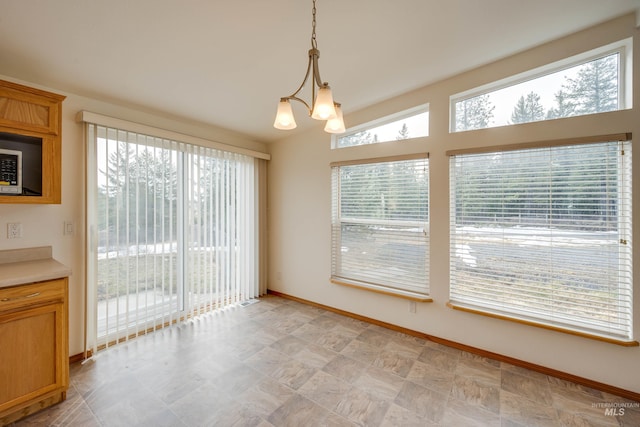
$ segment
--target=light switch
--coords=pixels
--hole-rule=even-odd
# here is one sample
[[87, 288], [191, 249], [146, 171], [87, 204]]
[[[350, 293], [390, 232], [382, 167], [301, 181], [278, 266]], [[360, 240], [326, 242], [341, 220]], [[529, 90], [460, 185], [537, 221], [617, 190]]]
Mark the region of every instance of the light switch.
[[70, 221], [65, 221], [64, 223], [64, 227], [63, 234], [66, 235], [73, 235], [74, 233], [74, 223]]

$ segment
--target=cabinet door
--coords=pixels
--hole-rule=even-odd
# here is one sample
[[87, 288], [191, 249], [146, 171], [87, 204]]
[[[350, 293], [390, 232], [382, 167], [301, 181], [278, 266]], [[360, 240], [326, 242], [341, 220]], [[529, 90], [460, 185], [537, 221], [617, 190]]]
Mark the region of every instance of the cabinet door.
[[60, 130], [60, 101], [65, 98], [34, 89], [9, 83], [3, 81], [0, 85], [0, 125], [10, 128], [49, 134], [52, 135], [58, 135]]
[[0, 413], [5, 410], [44, 394], [66, 386], [66, 374], [64, 357], [66, 353], [62, 347], [67, 343], [59, 338], [63, 331], [65, 315], [63, 302], [56, 302], [51, 304], [0, 315], [0, 379]]

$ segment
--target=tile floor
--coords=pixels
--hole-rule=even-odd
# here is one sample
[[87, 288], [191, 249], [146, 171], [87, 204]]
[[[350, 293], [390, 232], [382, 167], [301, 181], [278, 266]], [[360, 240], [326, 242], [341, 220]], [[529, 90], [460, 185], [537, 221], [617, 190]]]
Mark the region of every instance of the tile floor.
[[[297, 426], [557, 426], [640, 426], [640, 406], [635, 402], [497, 361], [491, 360], [275, 296], [268, 296], [253, 304], [216, 313], [142, 337], [99, 354], [97, 359], [71, 366], [71, 385], [65, 402], [18, 422], [14, 426]], [[604, 412], [617, 404], [618, 417]], [[625, 406], [624, 415], [620, 415], [620, 407]]]

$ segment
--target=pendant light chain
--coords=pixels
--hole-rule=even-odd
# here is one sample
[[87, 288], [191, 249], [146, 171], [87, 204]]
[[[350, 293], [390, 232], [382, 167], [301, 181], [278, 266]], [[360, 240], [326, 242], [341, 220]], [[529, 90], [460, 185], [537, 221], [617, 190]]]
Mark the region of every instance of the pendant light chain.
[[316, 29], [316, 0], [313, 0], [312, 15], [312, 32], [311, 43], [313, 48], [317, 50]]

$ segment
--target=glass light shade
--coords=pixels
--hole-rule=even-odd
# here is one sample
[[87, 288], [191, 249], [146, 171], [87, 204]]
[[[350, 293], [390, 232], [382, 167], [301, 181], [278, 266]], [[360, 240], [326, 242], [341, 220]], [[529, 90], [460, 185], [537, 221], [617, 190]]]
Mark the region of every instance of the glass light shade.
[[345, 126], [343, 118], [343, 114], [340, 105], [336, 103], [335, 107], [336, 111], [336, 118], [328, 120], [325, 126], [324, 131], [337, 134], [346, 132]]
[[332, 95], [331, 90], [329, 86], [325, 84], [318, 91], [316, 99], [313, 107], [313, 111], [311, 117], [318, 120], [328, 120], [336, 118], [336, 112]]
[[276, 129], [287, 130], [293, 129], [297, 127], [290, 102], [286, 99], [280, 101], [278, 105], [277, 114], [273, 125]]

